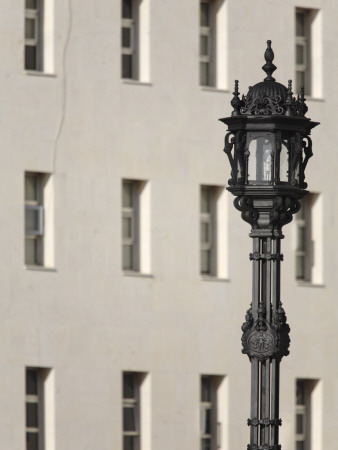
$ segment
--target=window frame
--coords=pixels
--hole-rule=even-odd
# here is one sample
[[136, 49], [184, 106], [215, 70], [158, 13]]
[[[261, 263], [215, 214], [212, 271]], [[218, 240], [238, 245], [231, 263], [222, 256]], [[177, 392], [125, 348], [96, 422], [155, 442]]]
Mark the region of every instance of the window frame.
[[[140, 181], [124, 179], [122, 181], [122, 270], [126, 272], [140, 272], [139, 243], [140, 236], [139, 227], [140, 219], [139, 221], [140, 208], [139, 201]], [[131, 206], [125, 206], [123, 203], [123, 195], [124, 185], [131, 185]], [[123, 235], [124, 228], [123, 225], [124, 219], [130, 219], [131, 223], [131, 236], [127, 237]], [[126, 265], [124, 259], [124, 247], [130, 247], [131, 261], [130, 267]]]
[[[300, 378], [296, 380], [295, 413], [295, 445], [297, 450], [297, 443], [302, 441], [304, 450], [311, 450], [311, 384], [316, 384], [318, 380], [306, 379]], [[298, 383], [303, 385], [302, 386], [304, 398], [304, 403], [298, 403], [297, 393], [298, 387]], [[298, 422], [298, 417], [301, 417], [302, 422], [303, 432], [298, 434], [297, 430]]]
[[[134, 412], [135, 430], [133, 431], [129, 430], [125, 430], [124, 422], [123, 420], [122, 426], [123, 450], [126, 450], [124, 441], [125, 437], [131, 438], [133, 443], [132, 448], [135, 450], [140, 450], [140, 437], [141, 433], [140, 422], [140, 374], [136, 372], [123, 372], [122, 377], [122, 403], [123, 417], [125, 408], [132, 408]], [[134, 397], [130, 398], [128, 397], [124, 397], [124, 376], [132, 376], [133, 389], [134, 393]]]
[[[24, 176], [25, 186], [24, 204], [25, 218], [25, 262], [26, 266], [44, 266], [44, 203], [43, 186], [48, 175], [36, 172], [25, 172]], [[34, 177], [36, 186], [36, 199], [26, 199], [26, 177]], [[38, 227], [35, 229], [27, 229], [27, 211], [36, 211], [38, 216]], [[34, 241], [34, 260], [28, 260], [27, 247], [28, 240]]]
[[[221, 448], [221, 435], [222, 425], [218, 417], [218, 390], [220, 382], [223, 378], [215, 375], [201, 375], [200, 378], [200, 443], [200, 449], [204, 450], [204, 441], [209, 441], [208, 447], [212, 450], [216, 450]], [[208, 380], [210, 391], [210, 399], [207, 400], [203, 399], [203, 380]], [[207, 427], [207, 418], [208, 414], [207, 411], [210, 411], [209, 421], [210, 419], [210, 433], [206, 433], [204, 432]]]
[[[201, 185], [200, 188], [200, 272], [202, 276], [217, 276], [217, 262], [216, 264], [217, 256], [217, 213], [216, 198], [218, 187], [206, 185]], [[209, 196], [210, 211], [202, 211], [202, 201], [203, 192], [207, 192]], [[208, 269], [203, 271], [203, 260], [202, 253], [207, 251], [208, 259]], [[207, 241], [202, 240], [203, 235], [202, 230], [204, 224], [207, 224], [209, 232]]]
[[[26, 424], [25, 428], [26, 438], [26, 446], [27, 450], [44, 450], [44, 389], [43, 376], [42, 371], [47, 369], [43, 369], [34, 367], [26, 367], [26, 385], [25, 394], [26, 416]], [[30, 427], [27, 423], [28, 419], [27, 410], [27, 404], [37, 404], [37, 427]], [[37, 381], [37, 393], [33, 395], [27, 393], [27, 374], [29, 370], [35, 372]], [[37, 445], [35, 449], [31, 447], [28, 448], [28, 434], [37, 434]]]
[[301, 209], [295, 216], [295, 244], [294, 248], [295, 252], [295, 280], [301, 285], [322, 285], [323, 281], [323, 241], [322, 194], [317, 192], [310, 192], [300, 200], [301, 205]]
[[[39, 72], [43, 70], [43, 0], [36, 0], [36, 9], [30, 8], [25, 5], [25, 13], [24, 36], [24, 66], [25, 70], [30, 71], [35, 71]], [[34, 38], [26, 38], [26, 19], [34, 20], [35, 24], [35, 34]], [[28, 47], [33, 47], [35, 50], [35, 62], [34, 67], [29, 67], [27, 58], [26, 53]]]
[[[138, 10], [139, 6], [137, 0], [131, 0], [131, 17], [123, 17], [123, 2], [126, 0], [121, 0], [121, 78], [124, 80], [138, 80], [139, 75], [138, 64], [138, 44], [139, 14]], [[123, 46], [123, 28], [126, 28], [130, 30], [130, 46], [127, 47]], [[130, 56], [131, 64], [131, 69], [129, 74], [127, 76], [124, 72], [124, 56]]]
[[[211, 18], [213, 8], [212, 7], [212, 2], [209, 0], [200, 0], [200, 16], [199, 39], [199, 50], [200, 72], [200, 86], [213, 86], [211, 74], [212, 54], [212, 16]], [[201, 25], [202, 9], [202, 4], [207, 4], [209, 9], [208, 14], [208, 25]], [[202, 46], [201, 42], [203, 37], [207, 37], [207, 54], [202, 54]], [[202, 65], [206, 65], [206, 80], [203, 80], [203, 76], [204, 72], [202, 69]]]
[[[311, 82], [312, 84], [311, 76], [311, 18], [312, 10], [310, 9], [296, 8], [295, 21], [295, 70], [296, 72], [295, 81], [296, 79], [295, 88], [298, 92], [303, 85], [304, 91], [305, 95], [311, 95]], [[302, 15], [304, 19], [304, 35], [298, 35], [297, 30], [297, 15]], [[301, 63], [297, 61], [297, 47], [299, 46], [303, 49], [302, 53], [303, 55], [304, 61]], [[305, 81], [298, 81], [302, 76]]]

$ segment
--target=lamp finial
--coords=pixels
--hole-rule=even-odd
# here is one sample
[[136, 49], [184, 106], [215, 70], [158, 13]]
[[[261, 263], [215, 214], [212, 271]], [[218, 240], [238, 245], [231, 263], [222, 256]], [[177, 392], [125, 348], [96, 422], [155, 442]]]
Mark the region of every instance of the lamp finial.
[[272, 62], [274, 58], [274, 53], [271, 47], [271, 40], [267, 40], [267, 47], [265, 51], [264, 56], [266, 62], [262, 68], [265, 72], [266, 72], [267, 76], [264, 80], [265, 81], [275, 81], [275, 78], [272, 77], [272, 74], [277, 68]]

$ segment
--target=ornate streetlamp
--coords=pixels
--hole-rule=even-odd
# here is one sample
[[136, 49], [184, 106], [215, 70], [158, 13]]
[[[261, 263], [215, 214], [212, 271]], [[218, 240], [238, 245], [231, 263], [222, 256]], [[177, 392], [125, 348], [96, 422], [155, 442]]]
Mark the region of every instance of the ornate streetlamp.
[[246, 314], [242, 330], [242, 352], [248, 355], [251, 363], [251, 416], [248, 422], [250, 429], [250, 443], [247, 450], [279, 450], [279, 427], [281, 423], [279, 416], [279, 367], [281, 359], [289, 353], [289, 329], [280, 297], [280, 264], [283, 259], [279, 242], [283, 239], [282, 227], [291, 221], [293, 215], [300, 210], [300, 199], [306, 194], [305, 169], [312, 152], [311, 140], [309, 136], [311, 129], [319, 124], [305, 117], [307, 110], [303, 87], [296, 99], [293, 95], [291, 81], [288, 82], [288, 87], [276, 82], [272, 75], [277, 67], [272, 63], [274, 56], [270, 41], [267, 41], [267, 48], [264, 55], [266, 62], [262, 68], [267, 75], [264, 81], [250, 87], [247, 95], [240, 98], [236, 79], [234, 96], [231, 102], [233, 109], [231, 116], [219, 120], [228, 125], [224, 150], [228, 157], [231, 167], [231, 176], [228, 189], [235, 196], [234, 205], [241, 213], [242, 218], [252, 226], [250, 235], [253, 239], [253, 252], [249, 255], [253, 265], [252, 303]]

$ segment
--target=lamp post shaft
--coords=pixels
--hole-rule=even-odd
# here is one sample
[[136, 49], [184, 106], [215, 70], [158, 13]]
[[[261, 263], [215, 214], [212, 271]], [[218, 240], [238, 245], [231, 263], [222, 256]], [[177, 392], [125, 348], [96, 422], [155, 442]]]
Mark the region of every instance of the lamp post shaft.
[[[250, 427], [250, 448], [262, 447], [267, 446], [278, 449], [279, 426], [281, 422], [279, 418], [279, 360], [271, 357], [261, 361], [256, 358], [251, 359], [251, 407], [249, 423]], [[252, 261], [252, 274], [253, 278], [252, 289], [252, 304], [249, 312], [256, 323], [259, 319], [259, 315], [263, 316], [271, 328], [275, 326], [274, 319], [278, 314], [278, 310], [281, 305], [280, 300], [280, 262], [282, 258], [280, 251], [280, 238], [273, 238], [269, 237], [263, 238], [253, 237], [253, 253], [249, 256]], [[269, 343], [264, 341], [264, 336], [256, 342], [263, 349]], [[243, 326], [245, 332], [246, 322]]]

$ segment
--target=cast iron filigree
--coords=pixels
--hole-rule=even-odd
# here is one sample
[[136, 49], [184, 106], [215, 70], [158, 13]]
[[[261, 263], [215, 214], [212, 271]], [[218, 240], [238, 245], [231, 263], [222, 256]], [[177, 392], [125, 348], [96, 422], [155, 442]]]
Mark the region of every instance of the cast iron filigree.
[[258, 309], [258, 318], [252, 326], [248, 327], [242, 336], [243, 353], [248, 354], [249, 358], [256, 358], [261, 361], [265, 360], [276, 355], [278, 350], [278, 338], [276, 330], [271, 326], [264, 316], [265, 316], [265, 308], [261, 303]]
[[263, 82], [258, 83], [254, 86], [250, 86], [247, 95], [243, 95], [241, 100], [239, 97], [238, 80], [235, 80], [234, 96], [231, 102], [233, 107], [232, 116], [251, 115], [258, 116], [279, 115], [305, 117], [308, 108], [305, 102], [304, 91], [304, 87], [300, 87], [300, 93], [297, 98], [293, 96], [292, 87], [292, 81], [288, 80], [288, 88], [275, 81], [271, 74], [278, 68], [273, 63], [274, 53], [271, 47], [271, 41], [267, 40], [267, 48], [264, 55], [266, 62], [262, 68], [266, 72], [267, 76]]
[[264, 91], [259, 94], [261, 95], [257, 98], [250, 98], [250, 89], [247, 96], [243, 96], [242, 100], [244, 105], [240, 109], [241, 114], [256, 115], [271, 115], [275, 114], [279, 115], [284, 114], [285, 109], [284, 109], [281, 96], [277, 96], [273, 98], [268, 97]]
[[300, 210], [300, 202], [294, 198], [279, 196], [275, 196], [273, 200], [273, 206], [270, 212], [270, 223], [277, 226], [280, 229], [285, 225], [291, 222], [294, 214]]
[[280, 303], [276, 312], [273, 316], [271, 324], [266, 317], [266, 308], [260, 303], [258, 310], [258, 318], [254, 323], [251, 308], [247, 311], [246, 320], [242, 326], [243, 335], [242, 336], [243, 353], [248, 355], [250, 359], [256, 358], [260, 361], [264, 361], [270, 358], [275, 358], [280, 361], [283, 356], [287, 356], [289, 354], [288, 347], [289, 349], [290, 340], [289, 335], [290, 329], [286, 321], [286, 315], [281, 303]]
[[252, 225], [253, 228], [258, 227], [258, 225], [259, 211], [253, 207], [253, 200], [251, 197], [247, 196], [241, 196], [235, 198], [234, 203], [235, 208], [241, 211], [241, 215], [242, 219]]

